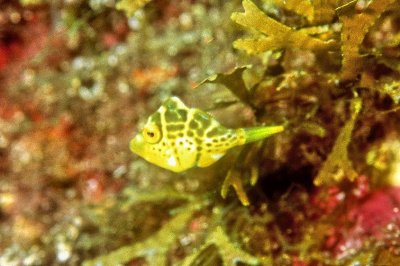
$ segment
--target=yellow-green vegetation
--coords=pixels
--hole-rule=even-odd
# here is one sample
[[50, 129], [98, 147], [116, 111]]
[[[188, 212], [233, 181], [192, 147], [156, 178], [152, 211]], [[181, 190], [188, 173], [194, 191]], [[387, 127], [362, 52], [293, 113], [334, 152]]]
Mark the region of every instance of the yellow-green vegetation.
[[[261, 53], [270, 50], [301, 47], [303, 49], [308, 49], [317, 52], [327, 52], [335, 47], [335, 43], [330, 40], [326, 41], [313, 37], [302, 31], [297, 30], [287, 26], [265, 15], [254, 3], [249, 0], [243, 1], [244, 13], [233, 13], [231, 17], [233, 21], [241, 25], [255, 30], [259, 32], [259, 35], [250, 39], [239, 39], [234, 42], [234, 46], [235, 48], [244, 50], [249, 53]], [[295, 4], [294, 1], [289, 1], [296, 5], [296, 9], [299, 8], [298, 12], [301, 12], [304, 6]], [[290, 7], [294, 8], [294, 6], [289, 5]]]
[[381, 84], [382, 87], [378, 88], [379, 91], [391, 97], [392, 101], [399, 105], [400, 101], [400, 82], [398, 81], [392, 81], [390, 82]]
[[[356, 128], [360, 121], [366, 121], [363, 125], [374, 122], [365, 114], [372, 111], [383, 115], [397, 110], [399, 88], [398, 81], [388, 75], [378, 81], [371, 79], [371, 68], [380, 61], [397, 71], [399, 66], [376, 50], [363, 48], [363, 43], [371, 30], [385, 12], [389, 15], [400, 7], [394, 1], [282, 1], [278, 0], [262, 1], [261, 8], [249, 0], [243, 0], [244, 12], [233, 12], [231, 16], [232, 21], [242, 26], [251, 33], [251, 38], [240, 38], [233, 42], [233, 47], [250, 55], [241, 59], [242, 64], [225, 73], [214, 74], [197, 85], [196, 93], [212, 85], [220, 89], [212, 92], [215, 97], [209, 110], [223, 109], [239, 103], [253, 112], [253, 123], [286, 123], [289, 131], [276, 139], [252, 144], [233, 152], [229, 159], [220, 163], [222, 172], [210, 167], [213, 176], [225, 177], [221, 190], [221, 197], [227, 201], [236, 201], [228, 196], [229, 188], [233, 187], [242, 205], [251, 206], [253, 197], [248, 195], [249, 186], [256, 186], [259, 179], [272, 173], [281, 167], [294, 169], [303, 165], [313, 165], [316, 175], [311, 178], [316, 186], [340, 185], [344, 179], [355, 181], [365, 168], [360, 167], [360, 161], [353, 162], [353, 158], [366, 158], [363, 150], [354, 143], [353, 134], [363, 135], [363, 129]], [[284, 260], [284, 254], [296, 254], [297, 258], [305, 262], [332, 263], [333, 259], [324, 257], [318, 246], [325, 236], [324, 231], [331, 227], [328, 217], [305, 226], [285, 229], [302, 231], [297, 240], [290, 240], [283, 229], [273, 223], [279, 220], [279, 214], [266, 211], [265, 217], [275, 217], [264, 222], [264, 226], [272, 225], [275, 233], [269, 233], [263, 229], [256, 229], [255, 218], [242, 213], [236, 218], [244, 224], [252, 224], [251, 229], [265, 234], [264, 249], [250, 245], [250, 234], [243, 238], [247, 251], [242, 250], [232, 237], [239, 233], [226, 223], [220, 225], [224, 208], [219, 202], [218, 197], [208, 195], [201, 204], [195, 196], [171, 218], [160, 230], [141, 242], [126, 246], [87, 262], [88, 266], [100, 261], [106, 266], [108, 261], [127, 262], [133, 258], [144, 257], [150, 265], [166, 265], [168, 253], [195, 213], [216, 212], [207, 218], [209, 222], [199, 247], [186, 251], [185, 256], [177, 265], [236, 265], [240, 263], [250, 265], [284, 265], [294, 263], [291, 259]], [[372, 265], [380, 251], [373, 249], [349, 259], [345, 258], [336, 263]], [[375, 100], [374, 91], [393, 100], [388, 110], [377, 110], [373, 105]], [[284, 211], [293, 212], [293, 219], [301, 220], [307, 218], [296, 213], [283, 196], [278, 205]], [[270, 247], [266, 244], [273, 235], [281, 250], [281, 255], [274, 259]], [[298, 138], [304, 134], [312, 137], [308, 143], [299, 143]], [[183, 175], [195, 179], [201, 172], [189, 172]], [[374, 149], [369, 154], [368, 164], [375, 165], [372, 158]], [[307, 202], [307, 193], [302, 192], [297, 195]], [[393, 37], [391, 47], [398, 45], [398, 38]], [[236, 204], [232, 213], [243, 208]], [[358, 154], [354, 155], [354, 147], [359, 147]], [[387, 131], [392, 133], [394, 128], [389, 125]], [[365, 112], [366, 106], [373, 109]]]
[[[156, 266], [273, 265], [397, 265], [399, 249], [398, 201], [400, 178], [400, 47], [400, 3], [393, 0], [251, 0], [235, 1], [209, 0], [196, 1], [102, 0], [42, 1], [18, 1], [24, 5], [49, 7], [51, 22], [62, 36], [54, 42], [57, 46], [34, 57], [5, 96], [17, 102], [0, 112], [0, 142], [1, 170], [8, 176], [0, 181], [0, 218], [14, 215], [9, 226], [0, 228], [0, 264], [11, 265], [152, 265]], [[140, 153], [145, 135], [151, 145], [165, 139], [175, 145], [177, 136], [186, 134], [178, 124], [187, 113], [205, 115], [206, 121], [225, 129], [260, 128], [278, 124], [280, 133], [254, 142], [228, 146], [221, 157], [216, 156], [195, 167], [198, 142], [194, 153], [177, 150], [172, 159], [159, 156], [167, 148], [158, 146], [153, 152]], [[155, 117], [161, 105], [163, 115], [175, 104], [185, 111], [169, 125], [178, 130], [173, 134], [162, 136]], [[16, 204], [32, 195], [37, 209]], [[140, 137], [131, 142], [131, 149], [152, 163], [147, 162], [129, 151], [129, 141], [136, 136]], [[177, 159], [188, 163], [178, 167], [167, 167]], [[16, 117], [9, 123], [10, 112]], [[25, 217], [33, 217], [38, 221], [32, 222]], [[47, 60], [51, 66], [41, 67]]]
[[366, 65], [363, 61], [363, 57], [360, 53], [360, 47], [367, 33], [371, 27], [377, 20], [381, 16], [383, 12], [387, 11], [389, 6], [393, 4], [396, 0], [385, 0], [381, 1], [371, 1], [361, 13], [356, 13], [354, 6], [358, 1], [353, 1], [339, 10], [339, 17], [342, 24], [342, 31], [341, 36], [342, 46], [342, 54], [343, 58], [342, 63], [342, 77], [345, 79], [350, 78], [354, 78], [357, 73]]
[[206, 261], [202, 263], [206, 264], [213, 263], [209, 256], [209, 252], [205, 252], [211, 245], [216, 246], [221, 257], [223, 265], [235, 265], [239, 263], [244, 263], [250, 265], [258, 265], [260, 260], [253, 256], [252, 256], [245, 252], [240, 249], [231, 242], [223, 231], [223, 230], [220, 226], [216, 226], [214, 230], [209, 234], [206, 240], [204, 245], [200, 247], [198, 251], [187, 257], [184, 261], [182, 265], [187, 266], [198, 264], [198, 258], [203, 252]]
[[[119, 248], [109, 253], [84, 262], [83, 265], [87, 266], [96, 265], [103, 265], [108, 266], [126, 263], [138, 258], [144, 258], [148, 265], [167, 265], [168, 257], [171, 248], [173, 248], [177, 241], [179, 236], [183, 235], [185, 230], [188, 230], [190, 220], [194, 223], [193, 217], [195, 213], [210, 207], [211, 203], [208, 197], [201, 197], [197, 198], [190, 195], [178, 194], [171, 191], [159, 191], [152, 193], [142, 193], [130, 190], [126, 190], [125, 194], [130, 198], [123, 206], [119, 206], [125, 211], [143, 204], [155, 202], [176, 200], [185, 202], [177, 208], [170, 211], [174, 216], [155, 233], [143, 241]], [[224, 265], [236, 265], [240, 262], [250, 265], [259, 265], [259, 259], [245, 252], [230, 240], [219, 223], [222, 213], [222, 206], [213, 204], [212, 210], [211, 221], [212, 226], [206, 230], [209, 232], [202, 246], [183, 261], [181, 265], [191, 265], [200, 263], [202, 265], [214, 265], [216, 259], [218, 261], [218, 256], [213, 257], [209, 255], [208, 248], [213, 247], [217, 249]], [[99, 217], [105, 214], [94, 214]], [[118, 206], [109, 206], [109, 208], [114, 208]], [[200, 259], [205, 261], [199, 262]]]
[[352, 181], [356, 179], [358, 175], [353, 168], [352, 163], [348, 155], [348, 146], [352, 138], [352, 134], [356, 120], [360, 111], [362, 107], [362, 101], [358, 98], [352, 99], [351, 108], [351, 117], [342, 128], [328, 157], [323, 164], [317, 176], [314, 180], [314, 184], [318, 185], [325, 184], [323, 185], [338, 183], [345, 177]]
[[106, 255], [101, 256], [83, 263], [84, 266], [101, 265], [110, 266], [129, 262], [135, 258], [144, 257], [149, 264], [153, 266], [162, 265], [166, 265], [168, 260], [167, 255], [170, 249], [187, 225], [187, 223], [192, 216], [194, 211], [196, 210], [196, 205], [188, 205], [181, 209], [180, 213], [176, 214], [161, 229], [147, 239], [138, 243], [120, 248]]

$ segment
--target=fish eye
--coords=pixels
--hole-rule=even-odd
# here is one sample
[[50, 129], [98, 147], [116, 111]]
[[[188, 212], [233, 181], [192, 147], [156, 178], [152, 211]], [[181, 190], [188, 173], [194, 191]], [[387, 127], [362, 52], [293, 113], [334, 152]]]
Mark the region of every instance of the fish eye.
[[159, 142], [161, 138], [161, 134], [160, 130], [158, 126], [154, 124], [148, 124], [150, 125], [146, 125], [142, 132], [144, 140], [149, 143], [153, 144]]

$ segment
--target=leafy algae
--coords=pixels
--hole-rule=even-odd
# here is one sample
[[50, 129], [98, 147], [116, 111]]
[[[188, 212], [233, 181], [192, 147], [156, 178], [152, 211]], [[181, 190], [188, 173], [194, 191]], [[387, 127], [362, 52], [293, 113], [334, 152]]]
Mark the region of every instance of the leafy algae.
[[314, 180], [314, 183], [317, 185], [333, 183], [341, 181], [345, 177], [352, 181], [358, 176], [353, 167], [349, 158], [348, 153], [348, 146], [352, 139], [352, 134], [355, 124], [357, 118], [360, 111], [362, 107], [362, 102], [360, 98], [355, 98], [351, 103], [351, 117], [349, 121], [347, 121], [343, 128], [342, 128], [328, 157], [323, 164], [317, 176]]
[[341, 38], [342, 44], [342, 78], [346, 79], [349, 78], [354, 78], [355, 76], [365, 64], [360, 53], [360, 47], [368, 31], [382, 14], [385, 11], [396, 1], [394, 0], [385, 0], [381, 1], [375, 0], [370, 3], [361, 13], [357, 14], [354, 7], [349, 10], [351, 11], [345, 12], [339, 16], [343, 26]]
[[325, 52], [331, 49], [335, 46], [335, 42], [331, 41], [323, 41], [317, 38], [308, 35], [300, 31], [291, 28], [265, 15], [254, 3], [249, 0], [243, 1], [244, 13], [233, 13], [231, 17], [233, 21], [245, 27], [255, 30], [264, 35], [248, 39], [238, 39], [233, 44], [235, 48], [244, 50], [250, 54], [261, 53], [270, 50], [299, 47], [315, 51]]
[[[364, 184], [358, 180], [381, 180], [398, 175], [398, 167], [389, 160], [398, 152], [394, 144], [398, 138], [399, 78], [397, 22], [399, 6], [393, 1], [272, 0], [243, 2], [244, 12], [236, 1], [203, 1], [197, 2], [155, 1], [138, 17], [132, 16], [149, 1], [121, 1], [68, 1], [55, 19], [66, 31], [68, 57], [51, 69], [39, 70], [37, 58], [23, 76], [25, 85], [8, 91], [17, 107], [0, 108], [2, 131], [0, 136], [2, 168], [14, 174], [7, 174], [0, 193], [0, 217], [13, 217], [4, 221], [25, 221], [0, 232], [8, 247], [0, 246], [0, 263], [15, 258], [31, 258], [33, 253], [46, 255], [35, 264], [50, 265], [60, 263], [55, 255], [72, 254], [68, 262], [72, 265], [85, 261], [86, 265], [101, 264], [208, 265], [350, 265], [362, 263], [394, 263], [399, 260], [380, 239], [367, 234], [355, 235], [348, 228], [360, 228], [355, 215], [344, 210], [350, 207], [361, 213], [371, 211], [356, 206], [370, 198], [368, 192], [359, 193], [369, 185], [372, 191], [380, 188], [373, 183]], [[137, 160], [124, 150], [134, 124], [139, 122], [161, 101], [172, 94], [180, 96], [202, 107], [202, 102], [219, 107], [222, 120], [237, 126], [288, 122], [288, 130], [278, 137], [233, 151], [230, 157], [210, 169], [173, 175]], [[31, 230], [50, 219], [45, 207], [10, 211], [10, 206], [23, 199], [22, 193], [29, 195], [31, 180], [38, 180], [36, 187], [56, 196], [66, 186], [68, 198], [57, 201], [60, 211], [52, 218], [57, 223], [24, 254], [22, 244], [13, 244], [12, 232], [19, 236], [41, 236]], [[24, 117], [17, 121], [8, 121], [7, 114], [19, 107]], [[240, 37], [235, 23], [228, 23], [231, 13], [233, 21], [244, 27], [246, 37]], [[208, 75], [212, 75], [195, 90], [189, 88]], [[383, 161], [390, 171], [369, 170], [378, 167]], [[20, 1], [45, 4], [58, 8], [49, 1]], [[24, 217], [25, 213], [38, 213], [27, 217], [41, 221], [35, 223]], [[43, 126], [34, 124], [47, 118], [52, 120]], [[27, 96], [35, 98], [33, 108], [29, 106]], [[121, 186], [125, 187], [122, 197], [116, 197]], [[30, 128], [35, 133], [21, 138]], [[92, 9], [95, 2], [104, 8]], [[237, 196], [228, 194], [232, 186]], [[215, 104], [217, 96], [225, 101]], [[389, 135], [395, 142], [386, 142]], [[64, 120], [57, 116], [66, 113]], [[382, 181], [375, 184], [394, 184]], [[64, 237], [67, 231], [72, 237]]]
[[83, 266], [100, 265], [110, 266], [122, 263], [127, 263], [135, 258], [144, 257], [150, 266], [157, 266], [166, 265], [168, 260], [167, 255], [172, 244], [174, 244], [178, 236], [185, 228], [194, 211], [196, 210], [196, 205], [189, 205], [182, 209], [181, 213], [177, 214], [173, 217], [156, 233], [144, 241], [123, 247], [102, 256], [84, 262]]

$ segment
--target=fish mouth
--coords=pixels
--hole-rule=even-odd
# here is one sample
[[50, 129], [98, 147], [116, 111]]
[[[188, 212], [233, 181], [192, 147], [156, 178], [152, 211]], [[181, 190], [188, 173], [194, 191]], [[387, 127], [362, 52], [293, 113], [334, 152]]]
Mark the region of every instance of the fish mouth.
[[139, 155], [140, 156], [144, 155], [143, 154], [144, 139], [143, 138], [140, 133], [134, 137], [134, 138], [130, 140], [129, 146], [131, 151], [134, 153]]

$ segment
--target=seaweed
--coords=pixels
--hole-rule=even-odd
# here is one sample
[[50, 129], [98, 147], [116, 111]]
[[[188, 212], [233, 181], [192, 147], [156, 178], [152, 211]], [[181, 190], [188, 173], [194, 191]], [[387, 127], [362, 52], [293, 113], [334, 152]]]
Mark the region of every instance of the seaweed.
[[[399, 264], [399, 126], [399, 2], [391, 0], [353, 1], [341, 0], [180, 1], [151, 1], [69, 1], [22, 0], [1, 2], [0, 14], [0, 67], [5, 90], [0, 90], [0, 238], [0, 265], [116, 265], [350, 265]], [[215, 164], [207, 168], [194, 168], [178, 175], [158, 168], [130, 154], [127, 144], [134, 133], [163, 100], [172, 95], [210, 112], [223, 124], [235, 128], [265, 125], [283, 124], [287, 127], [282, 134], [232, 150]], [[47, 36], [45, 48], [28, 61], [22, 60], [35, 50], [42, 36]]]
[[392, 99], [395, 104], [399, 104], [400, 102], [400, 82], [398, 81], [393, 81], [388, 83], [386, 82], [381, 85], [381, 88], [378, 87], [379, 91], [387, 95]]
[[338, 2], [339, 1], [333, 0], [314, 0], [313, 2], [312, 0], [314, 7], [314, 23], [331, 23], [333, 19], [334, 21], [335, 15], [335, 8]]
[[[341, 75], [343, 79], [352, 79], [366, 66], [365, 59], [360, 53], [360, 47], [366, 35], [382, 14], [384, 12], [396, 1], [394, 0], [375, 0], [370, 2], [366, 8], [361, 13], [357, 13], [353, 5], [347, 5], [339, 10], [339, 18], [342, 24], [341, 43], [342, 41], [342, 73]], [[354, 1], [350, 3], [355, 3]]]
[[[179, 199], [184, 199], [187, 203], [170, 211], [172, 217], [156, 232], [142, 241], [133, 243], [132, 245], [126, 245], [106, 254], [83, 262], [84, 266], [95, 265], [114, 265], [120, 263], [126, 263], [142, 257], [150, 265], [158, 265], [156, 266], [168, 265], [168, 255], [172, 247], [183, 233], [188, 224], [195, 214], [197, 212], [203, 211], [211, 202], [207, 197], [195, 198], [188, 195], [175, 194], [171, 191], [159, 191], [155, 193], [139, 192], [128, 190], [124, 194], [130, 200], [126, 202], [121, 206], [121, 210], [141, 203], [152, 202], [160, 202], [164, 200]], [[241, 249], [230, 240], [220, 225], [212, 226], [208, 231], [203, 245], [198, 248], [193, 249], [191, 253], [187, 255], [180, 265], [197, 265], [202, 258], [202, 254], [211, 246], [215, 246], [224, 265], [236, 265], [239, 263], [244, 263], [250, 265], [259, 265], [259, 260]], [[221, 214], [216, 210], [212, 217], [215, 224], [219, 224]], [[214, 206], [214, 210], [221, 207]]]
[[248, 145], [242, 149], [229, 169], [224, 179], [221, 189], [220, 193], [223, 199], [227, 197], [230, 187], [234, 187], [233, 188], [240, 201], [244, 206], [248, 206], [250, 202], [243, 186], [243, 180], [249, 180], [251, 186], [256, 185], [259, 177], [259, 170], [257, 164], [257, 157], [262, 147], [262, 142], [261, 142], [250, 145]]
[[[237, 23], [249, 29], [254, 30], [259, 33], [252, 38], [244, 39], [239, 39], [234, 42], [234, 47], [245, 51], [250, 54], [258, 54], [270, 50], [301, 47], [316, 53], [321, 53], [336, 52], [338, 45], [340, 45], [342, 54], [342, 67], [341, 78], [345, 80], [348, 79], [354, 79], [358, 73], [364, 69], [367, 64], [366, 59], [366, 55], [361, 53], [363, 41], [367, 34], [385, 11], [389, 10], [395, 0], [376, 1], [372, 1], [360, 12], [356, 10], [356, 1], [352, 1], [335, 9], [334, 2], [311, 1], [288, 1], [287, 3], [283, 1], [267, 1], [278, 7], [293, 11], [297, 14], [306, 16], [307, 19], [311, 24], [316, 17], [325, 17], [325, 23], [330, 23], [324, 26], [302, 27], [296, 29], [285, 25], [268, 16], [249, 0], [243, 1], [244, 13], [233, 13], [231, 18]], [[323, 32], [328, 32], [332, 30], [333, 25], [333, 18], [336, 13], [342, 25], [340, 40], [336, 40], [335, 35], [327, 35], [331, 38], [327, 40], [316, 37], [318, 35], [323, 36]], [[386, 58], [382, 61], [397, 69], [396, 61]], [[392, 38], [391, 44], [397, 43], [396, 38]]]
[[362, 100], [359, 98], [354, 98], [351, 103], [351, 118], [346, 123], [340, 131], [338, 136], [333, 146], [332, 150], [329, 154], [327, 158], [321, 167], [317, 176], [314, 180], [314, 184], [319, 185], [324, 185], [333, 184], [341, 181], [345, 177], [353, 182], [358, 175], [354, 169], [352, 165], [351, 161], [348, 155], [348, 147], [352, 139], [352, 134], [355, 124], [357, 118], [360, 111], [362, 107]]
[[242, 3], [245, 10], [245, 13], [233, 13], [231, 17], [233, 21], [247, 28], [256, 30], [260, 35], [252, 38], [236, 40], [233, 44], [235, 48], [243, 50], [250, 54], [262, 53], [268, 50], [275, 50], [279, 49], [300, 47], [317, 52], [326, 52], [333, 49], [336, 45], [336, 42], [332, 40], [326, 41], [313, 37], [305, 33], [287, 26], [269, 17], [257, 7], [254, 3], [249, 0], [244, 0]]
[[158, 266], [167, 265], [167, 256], [170, 248], [175, 242], [180, 233], [184, 230], [187, 225], [187, 223], [192, 216], [194, 212], [199, 206], [196, 204], [189, 204], [181, 209], [181, 212], [172, 218], [157, 232], [145, 240], [131, 245], [127, 245], [120, 248], [107, 254], [84, 262], [83, 266], [98, 265], [114, 265], [129, 262], [136, 258], [144, 257], [149, 264], [150, 265]]
[[[189, 256], [183, 261], [182, 266], [187, 266], [196, 265], [195, 263], [199, 256], [203, 253], [212, 245], [216, 246], [221, 257], [222, 261], [222, 265], [226, 266], [233, 265], [243, 264], [252, 265], [258, 265], [259, 261], [256, 257], [252, 256], [235, 246], [225, 233], [221, 226], [216, 226], [212, 232], [208, 236], [204, 244], [195, 252]], [[200, 265], [207, 265], [207, 263], [203, 263]]]
[[293, 0], [284, 1], [278, 0], [265, 0], [263, 1], [269, 4], [270, 3], [280, 8], [284, 8], [288, 10], [292, 11], [299, 15], [304, 16], [306, 17], [309, 22], [311, 22], [314, 20], [314, 16], [315, 10], [312, 1], [308, 0], [297, 0], [299, 1]]
[[223, 73], [215, 74], [209, 77], [198, 84], [198, 86], [209, 83], [217, 83], [221, 84], [225, 86], [239, 99], [244, 103], [251, 105], [252, 103], [250, 94], [252, 89], [248, 87], [243, 77], [243, 72], [250, 68], [250, 66], [241, 66], [237, 67], [228, 73]]

